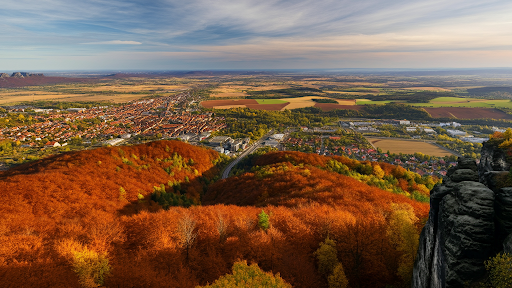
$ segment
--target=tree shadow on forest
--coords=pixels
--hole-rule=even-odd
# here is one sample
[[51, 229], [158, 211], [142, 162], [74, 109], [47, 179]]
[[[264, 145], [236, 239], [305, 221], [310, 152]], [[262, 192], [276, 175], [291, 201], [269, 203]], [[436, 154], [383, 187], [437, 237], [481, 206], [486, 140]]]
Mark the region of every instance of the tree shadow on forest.
[[[178, 196], [185, 196], [194, 203], [191, 205], [169, 205], [167, 209], [174, 207], [183, 207], [187, 208], [192, 206], [201, 205], [203, 196], [207, 193], [208, 187], [214, 183], [213, 179], [217, 177], [219, 178], [217, 181], [223, 181], [220, 179], [222, 170], [215, 166], [202, 173], [200, 176], [189, 177], [188, 183], [184, 181], [180, 183], [180, 191], [175, 191], [175, 188], [171, 187], [167, 184], [163, 184], [165, 187], [166, 193], [173, 193]], [[144, 211], [154, 213], [165, 210], [162, 205], [152, 199], [152, 193], [150, 193], [142, 199], [131, 201], [118, 210], [119, 215], [126, 216], [132, 216]]]

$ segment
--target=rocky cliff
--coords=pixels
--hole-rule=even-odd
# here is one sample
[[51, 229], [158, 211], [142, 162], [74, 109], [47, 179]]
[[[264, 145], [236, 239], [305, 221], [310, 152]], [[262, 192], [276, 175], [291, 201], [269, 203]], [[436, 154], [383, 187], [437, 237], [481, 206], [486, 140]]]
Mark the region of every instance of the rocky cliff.
[[420, 236], [420, 242], [413, 274], [412, 287], [463, 287], [483, 279], [486, 273], [483, 262], [502, 250], [512, 251], [512, 187], [501, 187], [502, 179], [507, 176], [510, 168], [504, 151], [486, 142], [482, 149], [482, 157], [478, 166], [473, 159], [459, 158], [458, 165], [449, 170], [441, 185], [436, 185], [431, 192], [429, 218]]

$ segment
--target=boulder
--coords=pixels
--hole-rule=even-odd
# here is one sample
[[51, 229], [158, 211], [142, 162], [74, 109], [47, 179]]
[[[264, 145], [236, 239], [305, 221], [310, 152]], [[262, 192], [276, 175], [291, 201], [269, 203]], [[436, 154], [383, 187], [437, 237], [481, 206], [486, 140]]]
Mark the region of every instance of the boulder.
[[451, 174], [450, 178], [453, 182], [472, 181], [477, 182], [479, 181], [479, 177], [477, 172], [470, 169], [459, 169], [457, 170]]
[[490, 180], [491, 174], [486, 174], [492, 171], [509, 171], [511, 166], [507, 161], [507, 157], [506, 152], [502, 149], [488, 142], [484, 142], [481, 152], [481, 157], [480, 162], [478, 166], [478, 171], [480, 179], [480, 182], [488, 186], [490, 186], [492, 179]]

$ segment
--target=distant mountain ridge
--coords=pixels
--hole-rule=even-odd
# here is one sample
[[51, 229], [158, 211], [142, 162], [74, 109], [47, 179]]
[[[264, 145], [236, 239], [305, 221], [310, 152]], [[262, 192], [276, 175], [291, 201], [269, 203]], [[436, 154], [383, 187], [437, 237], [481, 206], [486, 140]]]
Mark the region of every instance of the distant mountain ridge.
[[42, 73], [18, 72], [13, 72], [12, 74], [4, 73], [0, 73], [0, 88], [16, 88], [28, 86], [33, 86], [53, 84], [68, 83], [77, 83], [90, 82], [94, 79], [79, 78], [57, 77], [50, 76], [46, 76]]

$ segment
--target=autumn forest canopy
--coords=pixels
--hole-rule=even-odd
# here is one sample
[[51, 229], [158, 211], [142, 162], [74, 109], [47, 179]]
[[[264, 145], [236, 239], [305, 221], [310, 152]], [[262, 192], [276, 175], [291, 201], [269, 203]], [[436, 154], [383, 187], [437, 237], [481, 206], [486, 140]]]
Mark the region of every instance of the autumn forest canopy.
[[213, 150], [189, 145], [178, 141], [158, 141], [134, 146], [109, 147], [57, 155], [20, 166], [0, 173], [0, 218], [0, 287], [140, 287], [226, 287], [250, 276], [252, 280], [283, 287], [353, 287], [373, 287], [398, 286], [409, 281], [420, 230], [428, 213], [429, 191], [440, 179], [420, 175], [390, 164], [374, 162], [362, 162], [339, 156], [330, 157], [296, 152], [274, 152], [253, 155], [239, 165], [234, 176], [219, 181], [220, 171], [227, 160]]

